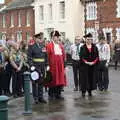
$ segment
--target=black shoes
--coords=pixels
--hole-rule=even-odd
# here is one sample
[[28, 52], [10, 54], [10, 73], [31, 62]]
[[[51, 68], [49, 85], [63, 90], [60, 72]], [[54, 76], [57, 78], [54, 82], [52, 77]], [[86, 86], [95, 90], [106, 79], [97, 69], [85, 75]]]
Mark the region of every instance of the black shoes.
[[[92, 92], [90, 91], [88, 91], [88, 96], [91, 97], [92, 97]], [[82, 92], [82, 96], [84, 99], [85, 95], [85, 92]]]
[[47, 103], [46, 100], [42, 99], [44, 98], [40, 98], [38, 99], [34, 99], [34, 103], [36, 104], [41, 103]]
[[85, 95], [85, 92], [82, 92], [82, 96], [84, 99]]
[[74, 88], [74, 91], [78, 91], [78, 88]]
[[42, 98], [40, 98], [37, 100], [41, 103], [45, 103], [46, 105], [47, 101]]
[[38, 100], [36, 98], [34, 101], [35, 104], [38, 104]]
[[92, 97], [92, 92], [90, 90], [88, 93], [89, 98], [90, 97]]

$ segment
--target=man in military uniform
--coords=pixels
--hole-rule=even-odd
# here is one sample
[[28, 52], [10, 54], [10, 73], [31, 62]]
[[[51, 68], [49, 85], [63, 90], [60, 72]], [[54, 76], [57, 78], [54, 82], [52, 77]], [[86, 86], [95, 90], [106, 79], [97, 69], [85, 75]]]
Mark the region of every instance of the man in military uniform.
[[37, 105], [38, 102], [42, 103], [46, 103], [46, 102], [43, 97], [43, 84], [42, 84], [44, 77], [45, 71], [46, 55], [45, 47], [43, 39], [43, 33], [38, 33], [40, 34], [36, 34], [34, 35], [35, 39], [35, 43], [34, 44], [29, 46], [28, 49], [28, 62], [31, 67], [31, 69], [33, 68], [38, 72], [39, 76], [40, 77], [36, 80], [32, 80], [32, 91], [34, 100]]

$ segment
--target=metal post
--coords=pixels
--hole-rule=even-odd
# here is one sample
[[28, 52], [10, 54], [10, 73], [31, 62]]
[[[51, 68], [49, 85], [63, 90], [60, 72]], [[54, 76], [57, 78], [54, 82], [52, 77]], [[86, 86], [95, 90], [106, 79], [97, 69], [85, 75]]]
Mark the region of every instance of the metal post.
[[8, 120], [8, 103], [7, 105], [9, 98], [6, 96], [0, 96], [0, 120]]
[[24, 113], [22, 114], [27, 115], [32, 114], [32, 108], [30, 96], [30, 72], [24, 72], [24, 88], [25, 100], [24, 109]]

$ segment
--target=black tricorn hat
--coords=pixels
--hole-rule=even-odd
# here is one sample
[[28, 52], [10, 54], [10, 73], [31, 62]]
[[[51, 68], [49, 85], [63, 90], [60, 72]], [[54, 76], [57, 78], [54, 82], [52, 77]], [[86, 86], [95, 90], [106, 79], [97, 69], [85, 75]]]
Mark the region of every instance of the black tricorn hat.
[[34, 35], [35, 38], [39, 38], [43, 37], [43, 32], [41, 32], [39, 33]]
[[61, 36], [61, 33], [60, 35], [59, 31], [56, 30], [51, 32], [51, 37], [56, 36]]
[[89, 33], [83, 36], [85, 38], [92, 38], [93, 37], [91, 33]]

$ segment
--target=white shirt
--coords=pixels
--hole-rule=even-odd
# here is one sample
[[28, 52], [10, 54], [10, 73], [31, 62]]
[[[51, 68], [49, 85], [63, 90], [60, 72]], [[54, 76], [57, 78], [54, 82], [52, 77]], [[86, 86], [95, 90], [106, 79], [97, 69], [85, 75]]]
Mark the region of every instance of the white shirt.
[[99, 43], [95, 46], [97, 46], [99, 53], [99, 57], [100, 61], [105, 60], [107, 60], [108, 63], [110, 60], [110, 48], [109, 44], [105, 43], [106, 44], [101, 44]]
[[80, 60], [79, 54], [81, 46], [84, 44], [80, 43], [77, 49], [77, 45], [75, 44], [71, 45], [70, 52], [71, 50], [71, 55], [73, 60]]
[[57, 44], [53, 42], [54, 44], [54, 49], [55, 55], [62, 55], [62, 50], [59, 44]]

